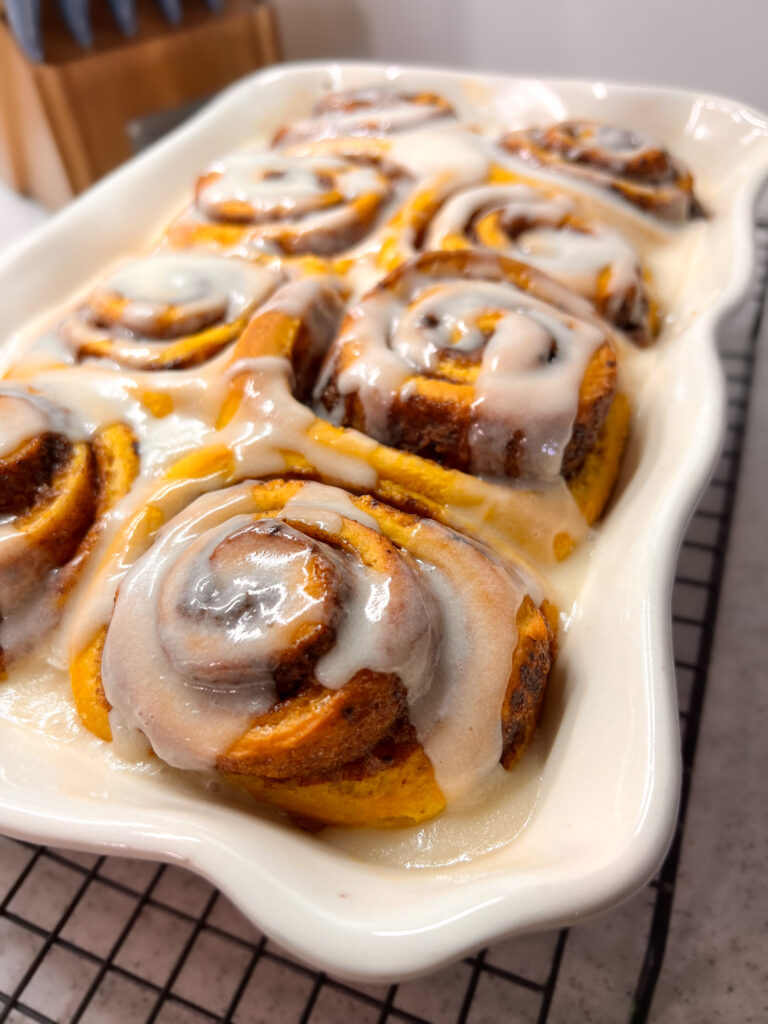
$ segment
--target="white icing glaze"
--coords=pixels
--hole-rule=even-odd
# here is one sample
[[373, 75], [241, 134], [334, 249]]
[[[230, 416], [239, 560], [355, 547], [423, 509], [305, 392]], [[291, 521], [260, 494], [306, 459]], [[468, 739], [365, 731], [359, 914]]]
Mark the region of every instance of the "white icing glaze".
[[[150, 333], [158, 316], [171, 305], [181, 308], [185, 317], [194, 322], [199, 319], [235, 320], [253, 306], [254, 295], [264, 291], [268, 276], [249, 265], [188, 253], [174, 255], [159, 254], [124, 265], [102, 283], [96, 291], [128, 300], [130, 311], [122, 314], [127, 326], [139, 333]], [[190, 332], [197, 328], [185, 325]]]
[[[677, 161], [659, 144], [634, 131], [622, 127], [586, 121], [574, 121], [555, 126], [548, 130], [532, 129], [515, 132], [508, 136], [509, 145], [518, 153], [520, 162], [549, 167], [557, 174], [564, 174], [580, 180], [586, 185], [608, 191], [620, 189], [623, 201], [633, 203], [646, 213], [668, 222], [681, 223], [691, 216], [696, 204], [690, 190], [687, 169]], [[551, 145], [547, 135], [548, 131], [556, 132], [558, 145]]]
[[[243, 228], [233, 239], [195, 231], [214, 223], [198, 202], [183, 212], [162, 244], [169, 246], [188, 246], [191, 237], [202, 250], [227, 254], [278, 268], [292, 278], [307, 272], [301, 262], [285, 258], [292, 255], [340, 256], [350, 263], [343, 283], [356, 297], [364, 294], [381, 276], [381, 244], [395, 232], [400, 259], [407, 259], [415, 250], [416, 230], [410, 222], [397, 222], [408, 200], [420, 192], [439, 202], [456, 189], [476, 183], [488, 173], [493, 150], [488, 141], [446, 119], [428, 130], [408, 132], [386, 139], [335, 138], [295, 145], [278, 151], [250, 148], [211, 166], [211, 172], [222, 172], [231, 165], [234, 171], [209, 182], [203, 177], [198, 196], [217, 195], [217, 204], [237, 197], [236, 181], [252, 161], [261, 175], [277, 163], [289, 168], [341, 164], [351, 175], [364, 172], [387, 186], [387, 193], [379, 195], [380, 207], [361, 235], [354, 228], [356, 216], [346, 200], [316, 211], [310, 208], [297, 215], [281, 216], [251, 224], [245, 216], [228, 221], [226, 206], [220, 208], [220, 221]], [[279, 178], [270, 183], [270, 199], [276, 199], [275, 210], [296, 200], [288, 194], [281, 198]], [[315, 175], [305, 179], [313, 201], [318, 198]], [[285, 237], [290, 237], [291, 252], [284, 251]]]
[[644, 153], [649, 153], [654, 150], [658, 149], [658, 145], [637, 131], [618, 126], [606, 124], [598, 124], [590, 139], [596, 147], [612, 154], [621, 159], [630, 159]]
[[285, 504], [285, 517], [291, 519], [296, 519], [321, 525], [330, 532], [338, 530], [342, 518], [352, 519], [377, 533], [381, 531], [375, 519], [357, 506], [353, 501], [349, 493], [339, 488], [332, 487], [312, 481], [304, 483], [299, 493], [290, 498]]
[[494, 561], [471, 542], [463, 542], [461, 548], [442, 544], [436, 535], [442, 528], [429, 521], [422, 521], [409, 545], [413, 554], [429, 566], [426, 571], [434, 600], [441, 611], [441, 643], [433, 684], [423, 699], [411, 707], [410, 716], [434, 769], [437, 780], [449, 803], [467, 800], [498, 763], [502, 751], [501, 710], [512, 667], [512, 660], [517, 641], [515, 614], [525, 594], [540, 602], [542, 590], [533, 578]]
[[81, 440], [88, 436], [87, 428], [66, 407], [66, 403], [58, 403], [47, 396], [37, 382], [34, 391], [12, 383], [0, 384], [0, 458], [6, 458], [11, 455], [25, 442], [45, 433], [59, 434], [75, 441]]
[[388, 140], [388, 152], [391, 159], [414, 175], [428, 179], [449, 173], [455, 188], [481, 181], [486, 173], [491, 161], [491, 151], [483, 139], [473, 133], [451, 127], [436, 127], [429, 131], [409, 133]]
[[48, 419], [40, 408], [23, 398], [9, 395], [0, 391], [0, 421], [4, 425], [0, 437], [0, 458], [6, 458], [14, 452], [25, 442], [48, 431]]
[[[128, 594], [127, 574], [143, 547], [129, 530], [135, 516], [149, 503], [162, 510], [166, 521], [212, 486], [212, 478], [157, 481], [157, 474], [180, 455], [199, 447], [223, 445], [233, 453], [236, 475], [256, 476], [284, 471], [286, 451], [303, 455], [322, 475], [361, 490], [375, 488], [379, 476], [365, 457], [376, 449], [376, 442], [350, 432], [356, 443], [344, 455], [311, 439], [312, 413], [289, 398], [290, 366], [283, 359], [247, 359], [228, 368], [221, 357], [196, 370], [149, 374], [133, 369], [79, 367], [75, 373], [49, 364], [73, 363], [73, 357], [56, 336], [41, 340], [28, 367], [46, 397], [69, 404], [76, 414], [61, 432], [83, 438], [110, 422], [120, 421], [132, 424], [142, 446], [142, 474], [134, 490], [109, 517], [79, 595], [71, 603], [73, 648], [78, 651], [109, 618], [116, 588]], [[440, 609], [430, 620], [446, 639], [426, 689], [411, 686], [413, 716], [445, 791], [458, 801], [485, 778], [496, 778], [498, 736], [488, 740], [493, 716], [481, 712], [498, 700], [512, 636], [501, 570], [477, 569], [478, 550], [468, 544], [466, 557], [446, 559], [434, 569], [415, 552], [422, 601]], [[458, 127], [441, 126], [418, 132], [409, 131], [388, 140], [387, 157], [418, 179], [450, 170], [452, 188], [484, 179], [491, 149], [483, 139]], [[553, 532], [564, 529], [580, 540], [587, 532], [560, 477], [538, 491], [488, 487], [477, 520], [500, 518], [527, 520], [536, 554], [550, 550]], [[125, 336], [153, 321], [148, 311], [169, 302], [187, 304], [190, 317], [217, 313], [223, 301], [212, 292], [201, 297], [192, 277], [172, 281], [167, 291], [153, 275], [118, 272], [108, 283], [131, 301], [133, 328], [122, 327], [116, 332], [137, 349], [152, 350]], [[398, 656], [388, 644], [398, 630], [385, 630], [377, 642], [360, 630], [370, 624], [364, 610], [376, 589], [364, 572], [354, 577], [355, 613], [344, 622], [345, 654], [327, 654], [320, 669], [326, 686], [336, 685], [364, 659], [393, 666]], [[543, 311], [533, 315], [514, 306], [499, 321], [498, 337], [485, 347], [501, 377], [518, 372], [518, 356], [536, 359], [543, 330], [553, 330]], [[377, 525], [342, 493], [310, 482], [286, 505], [285, 518], [331, 530], [346, 516], [374, 529]], [[673, 290], [686, 263], [686, 240], [660, 253], [658, 229], [644, 235], [650, 262], [660, 268], [661, 287]], [[380, 275], [372, 258], [382, 235], [377, 230], [352, 252], [360, 257], [345, 281], [357, 295]], [[460, 298], [445, 311], [445, 321], [459, 331], [458, 350], [471, 351], [479, 342], [472, 321], [472, 301]], [[248, 377], [242, 408], [223, 431], [216, 430], [216, 416], [227, 387], [235, 377]], [[554, 258], [546, 228], [519, 236], [533, 262]], [[6, 522], [0, 528], [0, 549], [21, 560], [30, 554], [28, 542]], [[252, 704], [219, 723], [218, 748], [246, 724], [254, 709]], [[148, 413], [142, 395], [149, 388], [171, 396], [174, 411], [160, 418]], [[481, 382], [485, 404], [505, 409], [508, 399], [491, 369]], [[0, 612], [26, 588], [22, 577], [0, 573]], [[558, 264], [579, 278], [584, 254], [576, 246], [555, 252]], [[4, 438], [5, 450], [33, 427], [24, 413]], [[446, 501], [443, 510], [457, 522], [473, 523], [461, 501]], [[298, 205], [307, 190], [300, 174], [288, 182], [288, 200]], [[366, 371], [370, 377], [399, 379], [400, 369], [384, 364]], [[520, 353], [507, 344], [521, 317], [526, 321]], [[276, 182], [259, 193], [263, 214], [279, 193]], [[421, 679], [418, 650], [412, 662], [398, 663], [398, 669]], [[137, 629], [132, 646], [123, 649], [127, 665], [145, 640]], [[414, 358], [427, 363], [434, 359], [428, 342]], [[642, 380], [644, 363], [632, 363], [633, 383]], [[26, 632], [41, 623], [30, 606]], [[115, 735], [122, 734], [121, 713], [111, 716]], [[467, 633], [481, 627], [482, 650]], [[10, 636], [7, 622], [1, 623], [0, 639], [4, 645]], [[498, 672], [487, 669], [489, 641]], [[286, 307], [301, 313], [301, 302], [285, 299]], [[452, 747], [463, 755], [453, 772]], [[405, 336], [401, 345], [412, 354], [414, 342]], [[186, 710], [195, 725], [194, 699]], [[483, 740], [472, 749], [474, 729]], [[524, 586], [541, 597], [532, 580]], [[424, 531], [441, 528], [425, 522]], [[275, 284], [271, 276], [264, 294]], [[472, 609], [466, 621], [465, 603]]]

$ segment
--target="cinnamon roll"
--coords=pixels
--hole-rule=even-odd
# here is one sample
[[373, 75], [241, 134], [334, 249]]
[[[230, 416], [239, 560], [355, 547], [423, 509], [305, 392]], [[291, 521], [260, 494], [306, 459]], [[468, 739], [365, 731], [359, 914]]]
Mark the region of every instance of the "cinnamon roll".
[[630, 129], [598, 122], [573, 120], [556, 124], [545, 129], [528, 129], [507, 134], [501, 141], [502, 149], [527, 163], [570, 176], [613, 193], [641, 210], [667, 222], [680, 223], [703, 212], [694, 194], [692, 174], [661, 145]]
[[80, 361], [89, 358], [109, 359], [123, 368], [145, 370], [180, 369], [199, 365], [213, 357], [239, 335], [256, 307], [275, 287], [277, 279], [273, 273], [242, 261], [184, 252], [156, 254], [125, 264], [94, 288], [84, 305], [68, 317], [60, 327], [61, 335]]
[[433, 219], [425, 235], [423, 248], [453, 250], [474, 247], [486, 248], [531, 264], [591, 301], [603, 317], [627, 334], [636, 344], [647, 345], [654, 337], [657, 318], [647, 292], [638, 255], [622, 234], [604, 224], [581, 217], [575, 200], [561, 193], [550, 193], [523, 183], [485, 185], [459, 192], [448, 199]]
[[[349, 312], [326, 361], [317, 391], [319, 402], [333, 418], [390, 445], [428, 457], [448, 467], [490, 476], [533, 480], [576, 479], [605, 430], [615, 428], [608, 416], [616, 395], [617, 361], [606, 326], [583, 300], [528, 265], [486, 252], [467, 251], [427, 253], [393, 271]], [[617, 436], [604, 439], [613, 450], [622, 446], [626, 427], [616, 425]]]
[[0, 387], [0, 523], [0, 672], [4, 673], [7, 663], [21, 655], [55, 623], [61, 600], [72, 584], [103, 523], [103, 516], [129, 489], [138, 469], [138, 457], [132, 431], [122, 424], [113, 424], [89, 440], [72, 415], [32, 389], [3, 383]]
[[214, 770], [238, 781], [258, 797], [317, 823], [386, 827], [417, 823], [438, 814], [447, 803], [469, 799], [500, 763], [512, 767], [535, 729], [555, 648], [554, 615], [537, 579], [521, 564], [513, 565], [439, 524], [400, 512], [374, 499], [316, 483], [274, 480], [247, 482], [200, 497], [165, 525], [121, 582], [110, 621], [76, 657], [71, 670], [78, 706], [90, 728], [108, 739], [114, 727], [141, 730], [160, 759], [183, 770]]
[[343, 257], [355, 246], [367, 239], [397, 206], [412, 184], [406, 171], [389, 160], [381, 147], [342, 139], [329, 145], [302, 147], [277, 152], [245, 151], [231, 155], [216, 163], [197, 180], [194, 205], [169, 230], [166, 241], [175, 248], [202, 247], [239, 255], [253, 262], [304, 269], [344, 272], [348, 266]]
[[275, 136], [275, 144], [279, 145], [340, 136], [377, 136], [420, 128], [430, 123], [455, 117], [453, 108], [445, 98], [433, 92], [403, 92], [388, 86], [373, 86], [367, 88], [348, 90], [329, 94], [316, 103], [312, 112], [312, 117], [292, 122], [280, 129]]

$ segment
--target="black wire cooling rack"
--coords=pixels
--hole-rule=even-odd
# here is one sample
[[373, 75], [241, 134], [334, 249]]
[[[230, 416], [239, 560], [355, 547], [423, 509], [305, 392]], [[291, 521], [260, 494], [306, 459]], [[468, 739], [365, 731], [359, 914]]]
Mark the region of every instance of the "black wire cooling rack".
[[678, 565], [673, 605], [684, 770], [679, 824], [669, 854], [657, 877], [632, 903], [634, 909], [614, 911], [588, 926], [499, 943], [428, 978], [397, 985], [353, 986], [307, 968], [254, 929], [225, 898], [204, 881], [176, 867], [56, 850], [0, 838], [0, 1022], [52, 1024], [205, 1024], [211, 1022], [242, 1024], [384, 1024], [388, 1022], [483, 1024], [553, 1024], [561, 965], [568, 945], [582, 943], [585, 927], [606, 947], [619, 947], [622, 982], [613, 986], [604, 978], [600, 1018], [639, 1024], [647, 1019], [663, 961], [671, 916], [693, 769], [749, 404], [751, 380], [768, 290], [768, 219], [757, 227], [757, 272], [753, 291], [719, 343], [729, 394], [727, 439], [717, 470], [686, 533]]

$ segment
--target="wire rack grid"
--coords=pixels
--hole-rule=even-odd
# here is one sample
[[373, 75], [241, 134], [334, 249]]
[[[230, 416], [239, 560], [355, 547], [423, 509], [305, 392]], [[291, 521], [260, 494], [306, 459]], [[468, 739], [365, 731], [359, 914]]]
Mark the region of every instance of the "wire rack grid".
[[728, 387], [728, 428], [720, 463], [684, 538], [675, 582], [673, 612], [684, 770], [679, 822], [671, 849], [657, 877], [629, 905], [584, 926], [501, 942], [430, 977], [397, 985], [352, 985], [305, 967], [259, 932], [210, 884], [178, 867], [46, 848], [0, 837], [0, 1023], [77, 1024], [313, 1024], [410, 1022], [414, 1024], [555, 1023], [570, 1019], [558, 1004], [564, 954], [586, 962], [610, 946], [613, 968], [601, 978], [601, 1018], [638, 1024], [647, 1020], [666, 948], [726, 553], [734, 504], [758, 338], [768, 298], [768, 218], [757, 226], [757, 273], [753, 288], [731, 329], [722, 331], [720, 349]]

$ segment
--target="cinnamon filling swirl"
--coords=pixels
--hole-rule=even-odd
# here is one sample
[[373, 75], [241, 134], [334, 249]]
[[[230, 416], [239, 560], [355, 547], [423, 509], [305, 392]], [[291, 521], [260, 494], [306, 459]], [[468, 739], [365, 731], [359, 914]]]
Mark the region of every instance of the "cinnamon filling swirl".
[[304, 147], [268, 152], [243, 151], [223, 158], [197, 180], [194, 206], [173, 225], [167, 238], [171, 245], [180, 248], [201, 246], [235, 254], [253, 262], [280, 266], [283, 261], [305, 263], [315, 260], [333, 260], [366, 238], [381, 221], [403, 190], [409, 176], [378, 150], [371, 152], [348, 139], [326, 151]]

